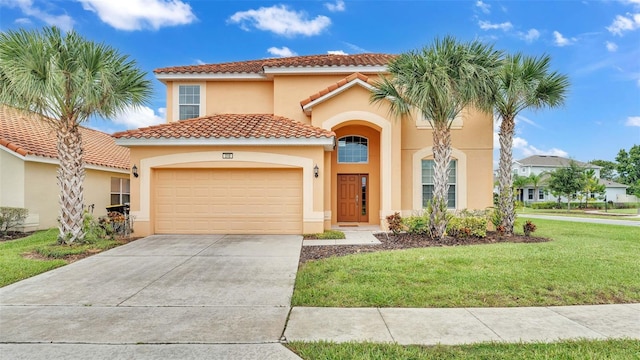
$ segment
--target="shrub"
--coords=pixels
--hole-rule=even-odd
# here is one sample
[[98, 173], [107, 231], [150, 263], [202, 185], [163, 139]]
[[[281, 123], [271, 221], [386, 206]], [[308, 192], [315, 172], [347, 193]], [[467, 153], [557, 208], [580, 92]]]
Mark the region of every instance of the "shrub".
[[399, 234], [403, 229], [403, 220], [401, 216], [398, 212], [396, 212], [392, 215], [390, 215], [386, 217], [386, 218], [388, 225], [389, 231], [390, 231], [394, 234]]
[[113, 240], [115, 237], [115, 232], [113, 229], [112, 222], [107, 218], [101, 218], [96, 221], [92, 214], [86, 211], [85, 210], [83, 221], [83, 232], [85, 233], [84, 240], [81, 242], [87, 244], [98, 242], [96, 241], [103, 239], [108, 239]]
[[402, 223], [406, 228], [407, 233], [411, 234], [420, 235], [426, 235], [429, 231], [429, 218], [425, 215], [411, 215], [413, 216], [406, 217], [402, 219]]
[[531, 205], [532, 209], [541, 209], [545, 210], [552, 209], [562, 209], [566, 208], [566, 204], [565, 203], [563, 207], [563, 204], [555, 201], [551, 201], [547, 202], [540, 202], [532, 203]]
[[303, 235], [305, 239], [317, 239], [321, 240], [338, 239], [345, 239], [345, 235], [344, 232], [337, 230], [326, 230], [322, 233], [311, 234], [307, 234]]
[[488, 220], [489, 215], [487, 211], [476, 211], [472, 212], [464, 209], [463, 211], [459, 212], [452, 216], [447, 225], [447, 235], [460, 238], [471, 236], [482, 238], [486, 237]]
[[24, 208], [10, 207], [0, 207], [0, 234], [5, 235], [12, 228], [18, 225], [22, 224], [28, 215], [28, 209]]
[[537, 227], [535, 224], [534, 224], [529, 220], [527, 220], [523, 225], [523, 229], [525, 236], [530, 236], [530, 234], [536, 231]]

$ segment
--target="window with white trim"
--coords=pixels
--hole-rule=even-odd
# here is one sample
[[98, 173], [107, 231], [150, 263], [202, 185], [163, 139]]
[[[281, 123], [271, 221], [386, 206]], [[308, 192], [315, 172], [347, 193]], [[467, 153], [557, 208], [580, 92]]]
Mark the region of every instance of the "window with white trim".
[[539, 200], [544, 200], [544, 191], [543, 189], [539, 189], [538, 192]]
[[179, 110], [179, 120], [189, 119], [196, 118], [200, 116], [200, 85], [179, 85], [179, 98], [178, 102]]
[[111, 198], [110, 203], [112, 205], [118, 205], [128, 203], [130, 202], [130, 179], [122, 178], [111, 178], [111, 190], [110, 194]]
[[533, 200], [534, 198], [534, 189], [528, 189], [528, 200]]
[[368, 163], [368, 139], [364, 137], [349, 135], [351, 136], [344, 136], [338, 140], [338, 163]]
[[[428, 202], [433, 199], [434, 181], [434, 160], [422, 160], [422, 200], [423, 208], [426, 207]], [[448, 182], [449, 188], [447, 195], [448, 198], [447, 207], [454, 209], [456, 208], [456, 197], [457, 169], [457, 160], [451, 160]]]

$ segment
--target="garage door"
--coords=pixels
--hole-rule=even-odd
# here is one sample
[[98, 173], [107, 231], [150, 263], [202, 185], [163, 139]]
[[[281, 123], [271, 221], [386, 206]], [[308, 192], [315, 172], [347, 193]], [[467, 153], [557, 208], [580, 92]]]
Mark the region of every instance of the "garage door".
[[298, 169], [155, 169], [154, 186], [155, 234], [200, 234], [213, 233], [246, 234], [302, 234], [302, 171]]

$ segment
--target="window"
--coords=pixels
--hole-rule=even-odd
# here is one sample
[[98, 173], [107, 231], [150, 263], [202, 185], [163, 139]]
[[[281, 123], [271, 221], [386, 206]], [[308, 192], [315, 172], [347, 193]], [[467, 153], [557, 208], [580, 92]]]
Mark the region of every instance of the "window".
[[110, 204], [113, 205], [125, 204], [130, 202], [130, 180], [125, 178], [111, 178], [111, 197]]
[[[422, 160], [422, 179], [423, 207], [426, 207], [428, 202], [433, 198], [434, 178], [434, 160]], [[457, 164], [457, 160], [451, 160], [448, 183], [449, 187], [448, 194], [448, 199], [447, 208], [456, 208], [456, 187], [457, 171], [456, 173]]]
[[346, 136], [338, 139], [338, 163], [368, 163], [368, 139], [360, 136]]
[[534, 189], [528, 189], [528, 200], [533, 200], [534, 198]]
[[200, 85], [179, 85], [179, 120], [195, 118], [200, 116]]
[[539, 189], [538, 192], [539, 200], [544, 200], [544, 191], [543, 189]]

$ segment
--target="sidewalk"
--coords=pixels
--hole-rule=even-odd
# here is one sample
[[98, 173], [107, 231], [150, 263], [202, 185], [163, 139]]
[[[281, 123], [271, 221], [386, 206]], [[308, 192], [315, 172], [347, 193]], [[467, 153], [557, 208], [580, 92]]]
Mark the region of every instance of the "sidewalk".
[[284, 335], [287, 341], [315, 341], [324, 340], [336, 342], [393, 342], [404, 345], [412, 344], [427, 345], [443, 344], [452, 345], [495, 341], [500, 342], [551, 342], [561, 340], [581, 338], [590, 339], [623, 338], [640, 339], [640, 304], [631, 304], [567, 306], [547, 307], [501, 308], [330, 308], [294, 307], [291, 312]]

